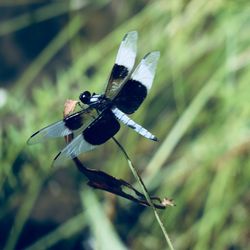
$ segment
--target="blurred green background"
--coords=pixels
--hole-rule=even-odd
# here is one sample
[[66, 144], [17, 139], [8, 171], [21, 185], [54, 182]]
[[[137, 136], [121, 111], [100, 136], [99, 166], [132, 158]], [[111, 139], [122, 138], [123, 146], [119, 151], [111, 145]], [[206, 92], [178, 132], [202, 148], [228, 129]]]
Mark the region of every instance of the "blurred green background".
[[[148, 141], [124, 126], [116, 136], [126, 149], [146, 184], [151, 195], [173, 198], [178, 206], [159, 212], [175, 248], [200, 250], [209, 249], [249, 249], [250, 225], [250, 68], [250, 5], [248, 0], [174, 0], [164, 1], [89, 0], [55, 1], [12, 0], [0, 2], [0, 186], [0, 249], [95, 249], [165, 249], [167, 246], [159, 226], [151, 210], [101, 191], [94, 191], [86, 185], [86, 180], [70, 160], [60, 169], [51, 168], [52, 159], [64, 145], [64, 139], [51, 140], [39, 145], [27, 146], [26, 141], [33, 132], [61, 118], [66, 98], [77, 99], [80, 92], [87, 90], [101, 93], [104, 89], [121, 40], [128, 31], [137, 30], [139, 34], [137, 63], [148, 51], [159, 50], [161, 55], [154, 83], [148, 98], [132, 118], [159, 137], [159, 144]], [[88, 167], [102, 170], [119, 178], [135, 183], [126, 161], [114, 143], [110, 141], [92, 152], [80, 155], [82, 160]]]

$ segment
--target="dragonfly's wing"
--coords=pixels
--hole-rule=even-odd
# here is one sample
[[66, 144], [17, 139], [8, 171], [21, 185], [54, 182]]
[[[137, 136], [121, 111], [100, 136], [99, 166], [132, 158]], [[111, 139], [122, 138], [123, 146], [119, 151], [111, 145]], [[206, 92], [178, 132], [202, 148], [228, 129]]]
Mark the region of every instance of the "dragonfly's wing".
[[94, 149], [96, 146], [89, 143], [85, 140], [82, 134], [80, 134], [69, 143], [63, 150], [58, 153], [54, 160], [54, 165], [56, 161], [56, 164], [61, 163], [68, 158], [72, 159], [76, 157], [80, 154]]
[[83, 132], [74, 139], [56, 156], [54, 161], [60, 162], [68, 158], [73, 158], [77, 157], [81, 153], [89, 151], [100, 145], [104, 143], [117, 133], [120, 129], [120, 125], [116, 118], [111, 110], [106, 110], [99, 115]]
[[38, 143], [43, 141], [49, 138], [62, 137], [66, 136], [73, 133], [74, 132], [80, 130], [84, 130], [91, 123], [95, 120], [98, 115], [96, 111], [96, 110], [91, 107], [88, 107], [88, 108], [75, 113], [67, 117], [62, 120], [52, 124], [36, 132], [28, 139], [27, 143], [30, 144]]
[[136, 31], [131, 31], [126, 34], [123, 39], [119, 48], [115, 63], [112, 69], [108, 83], [105, 93], [105, 96], [109, 98], [109, 99], [113, 99], [116, 96], [124, 82], [133, 68], [135, 62], [137, 47], [137, 41], [138, 35]]
[[137, 110], [145, 98], [152, 85], [154, 78], [158, 61], [161, 54], [157, 51], [153, 52], [149, 52], [141, 61], [132, 74], [130, 79], [125, 82], [120, 91], [114, 99], [113, 101], [116, 107], [122, 111], [127, 114], [131, 114]]

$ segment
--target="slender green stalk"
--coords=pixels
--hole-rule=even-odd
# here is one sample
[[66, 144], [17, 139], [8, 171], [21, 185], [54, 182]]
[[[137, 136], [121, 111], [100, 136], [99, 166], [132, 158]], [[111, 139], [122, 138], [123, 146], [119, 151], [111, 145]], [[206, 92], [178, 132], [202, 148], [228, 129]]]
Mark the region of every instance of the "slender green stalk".
[[123, 153], [133, 174], [136, 179], [140, 185], [143, 192], [148, 203], [149, 203], [153, 210], [158, 223], [163, 233], [165, 238], [168, 245], [171, 250], [174, 250], [174, 248], [169, 236], [165, 228], [163, 223], [160, 218], [158, 213], [153, 203], [150, 198], [150, 196], [144, 183], [140, 176], [137, 172], [130, 159], [128, 155], [122, 145], [113, 137], [114, 142], [116, 143]]

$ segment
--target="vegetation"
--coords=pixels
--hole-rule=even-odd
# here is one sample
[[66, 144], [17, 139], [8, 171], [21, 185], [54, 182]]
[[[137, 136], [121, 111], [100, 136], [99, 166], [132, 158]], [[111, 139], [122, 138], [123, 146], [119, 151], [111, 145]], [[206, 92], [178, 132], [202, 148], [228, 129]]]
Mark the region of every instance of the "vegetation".
[[[0, 245], [1, 249], [59, 249], [164, 249], [168, 247], [152, 210], [106, 193], [92, 189], [86, 185], [86, 181], [70, 160], [60, 169], [51, 168], [52, 159], [65, 144], [63, 139], [54, 140], [30, 147], [25, 144], [31, 133], [61, 118], [65, 99], [77, 99], [80, 92], [86, 90], [98, 93], [103, 91], [120, 42], [125, 33], [131, 30], [137, 30], [139, 34], [137, 62], [149, 51], [160, 50], [161, 56], [155, 80], [149, 96], [140, 109], [133, 115], [133, 119], [157, 135], [161, 142], [154, 143], [141, 137], [128, 128], [123, 127], [116, 137], [126, 150], [145, 183], [151, 195], [174, 198], [177, 207], [158, 211], [175, 249], [246, 249], [249, 244], [250, 128], [250, 32], [250, 1], [202, 0], [115, 1], [99, 0], [95, 1], [72, 1], [68, 3], [57, 2], [41, 4], [32, 4], [27, 1], [0, 3], [0, 10], [25, 10], [21, 13], [0, 23], [1, 40], [13, 38], [18, 32], [52, 20], [60, 20], [60, 29], [13, 82], [2, 80], [1, 86], [8, 90], [8, 101], [0, 110], [0, 181], [1, 189], [0, 226], [1, 230]], [[88, 167], [98, 169], [134, 184], [139, 189], [123, 155], [114, 142], [110, 141], [94, 151], [81, 155], [81, 159]], [[29, 40], [33, 33], [21, 38], [33, 48], [37, 46]]]

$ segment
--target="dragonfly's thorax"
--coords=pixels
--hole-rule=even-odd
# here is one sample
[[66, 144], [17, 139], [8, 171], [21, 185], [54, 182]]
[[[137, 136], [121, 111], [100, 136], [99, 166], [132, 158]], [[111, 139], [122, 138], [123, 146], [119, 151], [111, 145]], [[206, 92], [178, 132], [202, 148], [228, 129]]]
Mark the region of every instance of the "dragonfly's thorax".
[[82, 93], [81, 94], [79, 97], [80, 101], [84, 104], [86, 104], [98, 110], [98, 111], [102, 111], [107, 108], [110, 107], [111, 103], [111, 101], [103, 95], [95, 94], [94, 92], [91, 96], [90, 92], [86, 91]]
[[106, 109], [110, 107], [111, 107], [111, 100], [110, 100], [103, 95], [93, 95], [90, 100], [90, 104], [88, 104], [96, 109], [101, 112]]

